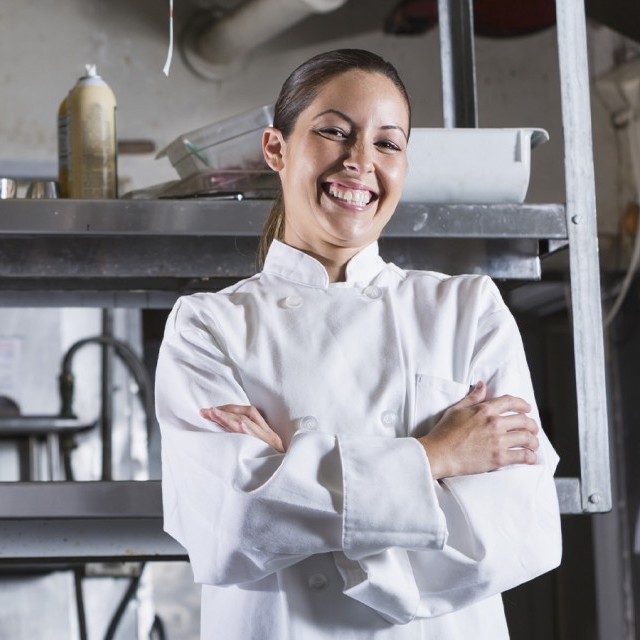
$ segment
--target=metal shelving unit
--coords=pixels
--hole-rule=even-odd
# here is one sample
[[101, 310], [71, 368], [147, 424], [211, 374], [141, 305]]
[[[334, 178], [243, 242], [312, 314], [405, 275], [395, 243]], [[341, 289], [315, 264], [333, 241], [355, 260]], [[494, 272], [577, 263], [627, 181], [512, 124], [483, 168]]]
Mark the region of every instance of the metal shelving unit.
[[[601, 303], [590, 104], [588, 61], [585, 10], [583, 0], [556, 0], [556, 12], [565, 160], [566, 205], [565, 209], [572, 305], [579, 313], [572, 313], [581, 478], [561, 478], [556, 482], [563, 513], [596, 513], [611, 510], [611, 495], [605, 367]], [[472, 4], [470, 0], [438, 0], [441, 31], [441, 62], [443, 85], [443, 108], [445, 127], [477, 127], [477, 117]]]
[[[585, 15], [582, 0], [563, 0], [556, 5], [565, 141], [567, 204], [479, 206], [402, 204], [387, 229], [382, 244], [385, 256], [401, 264], [409, 258], [412, 268], [442, 268], [454, 255], [459, 271], [485, 272], [497, 278], [536, 279], [540, 277], [540, 239], [553, 246], [569, 244], [572, 304], [581, 311], [573, 314], [581, 477], [558, 479], [557, 486], [563, 513], [597, 513], [611, 509], [605, 378], [587, 66]], [[86, 304], [112, 306], [167, 307], [179, 293], [202, 288], [214, 288], [254, 272], [253, 253], [269, 203], [263, 201], [197, 200], [9, 201], [0, 202], [0, 304]], [[183, 555], [183, 550], [162, 532], [159, 482], [0, 484], [0, 563], [13, 563], [35, 558], [49, 561], [103, 558], [171, 558]], [[440, 0], [445, 117], [446, 126], [474, 126], [476, 121], [470, 0]], [[455, 242], [464, 243], [465, 251], [451, 250]], [[419, 263], [426, 256], [432, 261], [427, 264]]]

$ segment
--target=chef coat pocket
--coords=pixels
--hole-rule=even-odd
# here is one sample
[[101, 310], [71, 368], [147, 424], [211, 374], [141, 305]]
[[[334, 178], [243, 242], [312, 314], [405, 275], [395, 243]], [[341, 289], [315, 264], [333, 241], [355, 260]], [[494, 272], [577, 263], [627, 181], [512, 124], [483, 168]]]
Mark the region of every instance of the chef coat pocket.
[[469, 391], [469, 386], [452, 380], [424, 374], [417, 374], [415, 380], [414, 412], [412, 422], [412, 431], [410, 435], [420, 437], [430, 432], [442, 416], [445, 410], [463, 398]]

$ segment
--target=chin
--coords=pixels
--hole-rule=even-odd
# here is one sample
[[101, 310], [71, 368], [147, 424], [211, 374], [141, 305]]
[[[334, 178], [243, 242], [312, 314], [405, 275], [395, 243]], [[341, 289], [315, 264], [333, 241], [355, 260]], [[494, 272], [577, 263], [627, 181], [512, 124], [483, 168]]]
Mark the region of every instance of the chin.
[[333, 234], [334, 244], [343, 248], [364, 248], [378, 239], [378, 235], [373, 236], [369, 234], [365, 235], [357, 235]]

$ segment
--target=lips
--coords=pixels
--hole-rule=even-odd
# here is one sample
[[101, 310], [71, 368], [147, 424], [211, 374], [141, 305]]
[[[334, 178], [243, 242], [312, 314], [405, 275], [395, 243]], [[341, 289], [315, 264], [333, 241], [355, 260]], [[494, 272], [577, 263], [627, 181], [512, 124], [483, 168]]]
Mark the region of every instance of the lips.
[[366, 206], [373, 201], [377, 199], [377, 194], [362, 185], [351, 185], [332, 182], [323, 184], [323, 189], [330, 197], [343, 203], [360, 207]]

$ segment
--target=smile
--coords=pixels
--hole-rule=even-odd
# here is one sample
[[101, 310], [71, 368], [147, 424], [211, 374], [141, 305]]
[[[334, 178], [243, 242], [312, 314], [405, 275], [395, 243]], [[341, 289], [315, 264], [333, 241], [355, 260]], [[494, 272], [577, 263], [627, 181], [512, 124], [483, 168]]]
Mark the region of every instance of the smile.
[[362, 187], [349, 187], [333, 183], [324, 186], [326, 191], [331, 197], [348, 204], [359, 206], [367, 206], [371, 201], [377, 197], [376, 194]]

